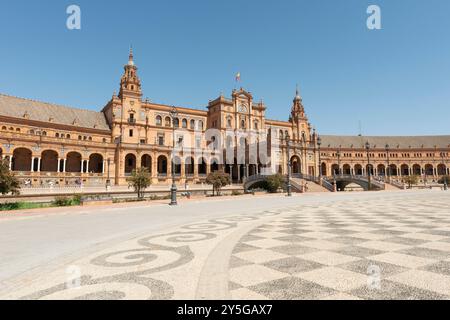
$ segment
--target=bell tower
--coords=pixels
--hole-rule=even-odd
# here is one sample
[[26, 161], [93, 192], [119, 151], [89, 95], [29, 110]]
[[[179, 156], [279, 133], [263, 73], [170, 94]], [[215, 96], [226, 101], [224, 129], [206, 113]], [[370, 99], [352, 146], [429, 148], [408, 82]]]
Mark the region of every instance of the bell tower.
[[139, 78], [137, 74], [137, 68], [134, 63], [133, 56], [133, 52], [130, 46], [129, 58], [128, 63], [124, 67], [124, 73], [121, 79], [120, 85], [119, 98], [121, 98], [124, 96], [130, 96], [138, 98], [141, 98], [142, 94], [141, 87], [141, 83]]
[[292, 123], [293, 140], [302, 143], [306, 143], [310, 141], [311, 126], [308, 121], [303, 104], [302, 99], [299, 93], [298, 87], [297, 86], [295, 98], [293, 100], [293, 104], [291, 110], [290, 122]]
[[291, 110], [291, 118], [293, 121], [293, 122], [297, 123], [303, 118], [305, 118], [305, 111], [304, 107], [302, 103], [302, 99], [300, 96], [299, 91], [297, 86], [296, 93], [296, 95], [293, 101], [293, 104]]

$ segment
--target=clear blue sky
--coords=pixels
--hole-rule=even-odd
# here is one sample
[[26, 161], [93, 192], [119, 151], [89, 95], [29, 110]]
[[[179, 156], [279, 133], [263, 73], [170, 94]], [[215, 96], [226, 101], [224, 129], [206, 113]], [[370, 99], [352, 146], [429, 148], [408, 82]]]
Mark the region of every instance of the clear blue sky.
[[[450, 0], [356, 0], [334, 1], [330, 0], [288, 1], [237, 0], [123, 1], [47, 0], [43, 1], [1, 0], [0, 17], [1, 51], [0, 92], [13, 95], [78, 107], [99, 110], [110, 98], [114, 90], [118, 90], [120, 77], [127, 59], [129, 44], [133, 45], [145, 96], [156, 102], [202, 108], [222, 92], [228, 96], [235, 85], [234, 76], [240, 70], [242, 77], [242, 86], [252, 92], [256, 100], [263, 99], [268, 107], [267, 118], [287, 120], [295, 90], [298, 82], [310, 122], [323, 134], [359, 134], [359, 120], [365, 135], [393, 135], [450, 134]], [[72, 32], [66, 28], [66, 7], [71, 4], [80, 5], [82, 13], [82, 30]], [[368, 4], [378, 4], [382, 11], [382, 30], [371, 31], [366, 28]]]

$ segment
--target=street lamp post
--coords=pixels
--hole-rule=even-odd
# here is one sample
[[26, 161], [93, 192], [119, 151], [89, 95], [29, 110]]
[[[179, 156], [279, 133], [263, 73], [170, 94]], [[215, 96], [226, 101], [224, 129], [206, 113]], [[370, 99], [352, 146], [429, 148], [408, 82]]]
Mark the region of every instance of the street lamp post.
[[366, 150], [367, 154], [367, 160], [368, 164], [367, 167], [368, 185], [368, 191], [371, 191], [371, 182], [370, 161], [370, 152], [369, 154], [370, 149], [370, 145], [368, 141], [367, 141], [365, 145]]
[[385, 174], [387, 175], [387, 181], [389, 184], [390, 180], [391, 173], [390, 170], [390, 158], [389, 158], [390, 156], [389, 151], [390, 153], [390, 148], [389, 144], [386, 144], [385, 148], [387, 156], [387, 170], [385, 170]]
[[111, 186], [110, 175], [110, 158], [108, 158], [107, 161], [107, 176], [106, 185], [106, 189], [109, 190]]
[[285, 138], [286, 142], [287, 161], [287, 171], [288, 169], [287, 176], [287, 196], [292, 196], [291, 189], [291, 162], [289, 158], [290, 156], [290, 138], [288, 133]]
[[176, 119], [178, 115], [177, 108], [173, 107], [170, 113], [171, 118], [172, 122], [172, 158], [171, 169], [172, 185], [170, 190], [171, 194], [171, 200], [170, 205], [172, 206], [176, 206], [177, 204], [177, 189], [175, 181], [175, 168], [174, 164], [175, 148], [175, 119]]
[[319, 164], [318, 162], [319, 176], [319, 183], [321, 184], [322, 173], [321, 160], [321, 142], [322, 144], [321, 138], [319, 135], [317, 139], [318, 151], [318, 156]]
[[339, 148], [337, 152], [338, 162], [338, 174], [340, 177], [341, 173], [341, 159], [340, 161], [341, 153], [341, 146], [339, 146]]
[[[444, 189], [445, 191], [448, 190], [448, 185], [447, 181], [448, 175], [447, 177], [446, 173], [445, 171], [443, 177], [444, 185]], [[444, 152], [441, 152], [442, 162], [444, 166], [444, 170], [447, 170], [445, 163], [445, 157]]]

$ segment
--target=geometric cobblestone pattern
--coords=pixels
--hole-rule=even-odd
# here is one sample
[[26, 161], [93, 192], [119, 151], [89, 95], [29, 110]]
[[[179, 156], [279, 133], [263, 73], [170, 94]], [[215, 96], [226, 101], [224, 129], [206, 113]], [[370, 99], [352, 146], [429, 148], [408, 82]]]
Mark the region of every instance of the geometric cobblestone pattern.
[[36, 270], [19, 277], [0, 290], [0, 298], [7, 299], [245, 299], [450, 299], [450, 202], [447, 193], [438, 192], [416, 196], [399, 195], [386, 197], [383, 193], [368, 199], [343, 200], [336, 196], [336, 201], [317, 204], [303, 204], [299, 195], [299, 204], [274, 210], [229, 215], [163, 230], [157, 234], [148, 234], [100, 249], [85, 256], [61, 260], [49, 270]]

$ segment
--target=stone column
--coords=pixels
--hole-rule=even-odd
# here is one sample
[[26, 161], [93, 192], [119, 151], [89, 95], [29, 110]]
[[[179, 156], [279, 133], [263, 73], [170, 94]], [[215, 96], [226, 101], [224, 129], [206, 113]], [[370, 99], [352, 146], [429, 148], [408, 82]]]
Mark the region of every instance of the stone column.
[[185, 163], [180, 157], [180, 164], [181, 168], [180, 172], [181, 170], [180, 174], [182, 178], [185, 177]]
[[38, 157], [38, 163], [37, 172], [40, 172], [41, 170], [41, 159], [42, 158]]
[[34, 172], [34, 162], [35, 158], [33, 156], [32, 158], [30, 171], [33, 172]]
[[86, 173], [89, 173], [89, 160], [86, 160]]
[[61, 160], [62, 159], [58, 158], [57, 169], [57, 173], [61, 172], [60, 171]]
[[194, 166], [193, 169], [194, 173], [194, 177], [197, 178], [198, 178], [198, 163], [195, 162], [195, 159], [193, 165]]
[[240, 173], [240, 169], [241, 165], [239, 163], [237, 166], [237, 171], [238, 183], [240, 183], [241, 179]]
[[210, 165], [209, 160], [206, 165], [206, 173], [207, 175], [210, 174], [211, 164]]
[[67, 159], [63, 159], [63, 171], [65, 174], [66, 170], [66, 165]]
[[169, 156], [167, 163], [167, 177], [171, 179], [172, 177], [172, 161]]
[[13, 156], [11, 156], [13, 155], [9, 156], [9, 170], [12, 170], [12, 162]]

